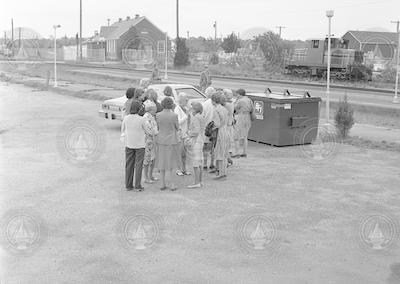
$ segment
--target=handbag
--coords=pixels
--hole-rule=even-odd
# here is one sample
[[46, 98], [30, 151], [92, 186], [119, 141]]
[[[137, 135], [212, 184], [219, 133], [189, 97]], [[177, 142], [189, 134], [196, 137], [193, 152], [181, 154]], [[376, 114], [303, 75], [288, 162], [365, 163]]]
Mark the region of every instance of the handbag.
[[254, 111], [253, 109], [250, 113], [250, 117], [251, 121], [252, 121], [256, 120], [256, 116], [254, 112]]
[[212, 122], [208, 123], [205, 129], [205, 136], [210, 137], [211, 137], [213, 133], [214, 123], [215, 125], [214, 121], [210, 121]]

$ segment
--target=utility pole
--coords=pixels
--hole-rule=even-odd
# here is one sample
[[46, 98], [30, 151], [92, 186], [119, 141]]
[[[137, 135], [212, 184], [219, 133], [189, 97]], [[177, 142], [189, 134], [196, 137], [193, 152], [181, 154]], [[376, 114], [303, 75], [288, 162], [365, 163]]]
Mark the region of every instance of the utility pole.
[[281, 39], [282, 29], [284, 29], [287, 27], [283, 26], [278, 26], [275, 28], [278, 28], [279, 32], [279, 36]]
[[107, 19], [108, 25], [109, 27], [110, 25], [110, 19]]
[[179, 0], [176, 0], [176, 18], [177, 32], [176, 30], [177, 34], [177, 40], [179, 37]]
[[80, 59], [82, 62], [82, 0], [80, 0], [80, 30], [79, 47]]
[[164, 49], [165, 53], [165, 68], [164, 79], [167, 80], [168, 80], [168, 34], [166, 31], [165, 36], [165, 51]]
[[13, 17], [11, 20], [11, 54], [14, 55], [14, 30]]
[[397, 24], [398, 41], [397, 44], [396, 63], [396, 71], [395, 88], [395, 92], [394, 96], [393, 103], [399, 103], [398, 96], [398, 89], [400, 72], [399, 68], [400, 58], [400, 22], [398, 19], [398, 21], [394, 21], [390, 22], [393, 23]]
[[215, 30], [215, 35], [214, 36], [215, 42], [216, 44], [217, 38], [217, 22], [215, 21], [213, 26]]

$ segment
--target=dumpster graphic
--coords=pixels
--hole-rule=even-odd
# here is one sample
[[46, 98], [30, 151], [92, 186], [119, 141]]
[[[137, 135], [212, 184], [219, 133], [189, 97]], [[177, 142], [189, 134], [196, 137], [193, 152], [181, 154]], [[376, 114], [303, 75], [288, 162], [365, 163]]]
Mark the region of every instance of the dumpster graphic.
[[261, 120], [265, 119], [264, 118], [264, 102], [262, 101], [254, 101], [254, 111], [256, 119]]

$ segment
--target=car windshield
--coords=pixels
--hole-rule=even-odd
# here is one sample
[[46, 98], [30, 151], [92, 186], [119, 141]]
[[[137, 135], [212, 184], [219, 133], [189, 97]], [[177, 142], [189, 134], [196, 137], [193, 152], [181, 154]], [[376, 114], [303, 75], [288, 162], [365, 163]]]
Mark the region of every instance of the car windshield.
[[206, 97], [197, 90], [193, 88], [178, 88], [180, 89], [176, 89], [178, 95], [183, 92], [188, 96], [188, 99], [202, 99]]

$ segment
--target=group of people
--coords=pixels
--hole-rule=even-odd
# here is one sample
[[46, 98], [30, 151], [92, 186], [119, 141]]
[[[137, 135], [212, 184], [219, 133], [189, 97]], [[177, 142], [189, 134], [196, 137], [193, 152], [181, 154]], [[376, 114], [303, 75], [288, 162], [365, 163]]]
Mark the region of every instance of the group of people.
[[161, 190], [176, 190], [175, 175], [182, 176], [193, 174], [186, 168], [191, 165], [193, 169], [194, 182], [187, 188], [201, 188], [203, 184], [203, 171], [215, 174], [214, 180], [225, 180], [227, 176], [227, 168], [233, 164], [233, 158], [247, 157], [247, 139], [254, 113], [254, 107], [251, 99], [247, 97], [244, 88], [233, 92], [229, 89], [217, 90], [210, 86], [205, 90], [206, 100], [202, 102], [196, 100], [189, 102], [188, 96], [184, 93], [179, 93], [175, 98], [171, 87], [165, 86], [163, 100], [159, 103], [157, 91], [151, 89], [129, 88], [126, 92], [127, 101], [124, 106], [121, 130], [121, 140], [124, 144], [126, 161], [125, 170], [125, 184], [126, 190], [143, 191], [142, 180], [142, 175], [144, 171], [144, 183], [152, 184], [159, 180], [153, 174], [155, 168], [160, 172], [161, 182]]

